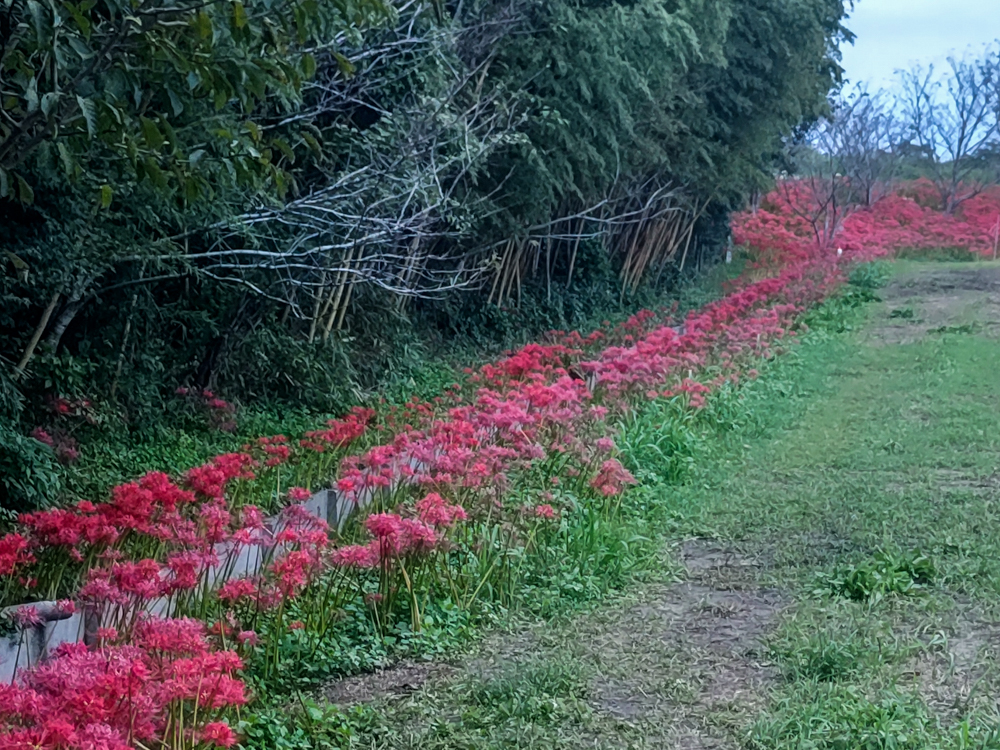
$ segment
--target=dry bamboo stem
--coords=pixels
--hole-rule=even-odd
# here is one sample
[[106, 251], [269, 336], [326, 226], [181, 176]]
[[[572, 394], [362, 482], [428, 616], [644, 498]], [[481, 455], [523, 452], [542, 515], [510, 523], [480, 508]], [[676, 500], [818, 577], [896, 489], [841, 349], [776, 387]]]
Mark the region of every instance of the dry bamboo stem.
[[551, 254], [552, 241], [550, 236], [546, 242], [546, 259], [545, 263], [546, 269], [546, 279], [547, 301], [551, 301]]
[[712, 199], [710, 196], [705, 201], [700, 208], [691, 219], [686, 238], [684, 250], [679, 267], [679, 272], [683, 271], [684, 266], [693, 233], [694, 226], [701, 215], [708, 206]]
[[[351, 270], [355, 252], [355, 248], [351, 247], [346, 256], [343, 270], [338, 275], [338, 279], [336, 283], [336, 296], [333, 301], [329, 316], [324, 332], [324, 341], [328, 340], [335, 322], [339, 319], [337, 323], [337, 330], [340, 330], [343, 319], [343, 311], [341, 308], [341, 301], [344, 295], [344, 288]], [[343, 300], [343, 307], [346, 308], [347, 300]], [[349, 300], [350, 291], [348, 290], [347, 296]]]
[[313, 313], [311, 317], [310, 327], [308, 337], [309, 344], [313, 342], [322, 310], [326, 308], [322, 308], [325, 289], [326, 271], [324, 270], [321, 275], [320, 285], [320, 289], [316, 297], [314, 307]]
[[654, 284], [658, 284], [667, 265], [676, 255], [680, 241], [678, 234], [682, 226], [685, 226], [685, 220], [684, 215], [678, 215], [672, 223], [672, 228], [669, 243], [670, 251], [664, 255], [659, 262], [659, 266]]
[[570, 287], [575, 266], [578, 251], [582, 237], [583, 228], [585, 223], [585, 218], [580, 218], [579, 226], [570, 259], [567, 281], [567, 290]]
[[57, 305], [61, 295], [61, 291], [57, 291], [53, 296], [45, 309], [37, 326], [16, 368], [15, 376], [22, 374], [30, 361], [39, 342]]
[[[493, 282], [487, 304], [492, 304], [494, 296], [500, 284], [502, 290], [502, 278], [506, 272], [508, 259], [513, 247], [514, 240], [510, 240], [506, 243], [503, 256], [502, 257]], [[500, 304], [499, 297], [497, 303]]]
[[336, 328], [338, 331], [342, 330], [346, 314], [355, 283], [353, 277], [347, 288], [346, 294], [343, 300], [338, 319], [336, 324]]
[[[128, 344], [138, 296], [138, 288], [133, 293], [130, 304], [129, 313], [124, 330], [122, 342], [117, 360], [115, 374], [110, 389], [110, 398], [114, 399], [119, 383]], [[140, 277], [144, 276], [145, 268], [145, 263], [143, 265]]]

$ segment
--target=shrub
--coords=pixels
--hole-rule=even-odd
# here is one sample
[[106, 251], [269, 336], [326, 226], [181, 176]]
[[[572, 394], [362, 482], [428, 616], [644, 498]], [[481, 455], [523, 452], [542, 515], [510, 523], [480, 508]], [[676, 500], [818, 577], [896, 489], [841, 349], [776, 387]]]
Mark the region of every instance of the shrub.
[[51, 447], [36, 439], [22, 435], [11, 425], [0, 419], [0, 523], [13, 520], [14, 514], [48, 507], [56, 502], [60, 495], [61, 483], [55, 453]]

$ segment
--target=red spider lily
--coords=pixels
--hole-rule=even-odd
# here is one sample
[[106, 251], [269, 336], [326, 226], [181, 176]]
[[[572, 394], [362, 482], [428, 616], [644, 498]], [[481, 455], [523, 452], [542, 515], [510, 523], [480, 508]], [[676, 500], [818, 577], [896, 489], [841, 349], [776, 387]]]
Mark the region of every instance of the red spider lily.
[[606, 497], [620, 494], [627, 486], [637, 484], [636, 479], [615, 459], [610, 459], [603, 462], [597, 475], [591, 480], [590, 485]]
[[12, 576], [18, 567], [29, 564], [34, 561], [34, 557], [29, 550], [29, 542], [21, 533], [10, 533], [0, 538], [0, 577]]
[[557, 514], [553, 507], [549, 504], [541, 504], [532, 509], [532, 514], [539, 518], [550, 520], [555, 519]]
[[229, 748], [239, 740], [236, 735], [229, 725], [223, 722], [210, 722], [198, 733], [198, 737], [202, 742], [206, 742], [219, 747]]

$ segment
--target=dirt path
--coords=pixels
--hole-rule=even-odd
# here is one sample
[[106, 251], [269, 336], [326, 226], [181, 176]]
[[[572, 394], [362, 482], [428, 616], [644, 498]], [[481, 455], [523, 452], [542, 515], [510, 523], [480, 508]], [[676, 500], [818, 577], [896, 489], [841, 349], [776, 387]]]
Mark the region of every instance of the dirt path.
[[849, 748], [1000, 747], [1000, 553], [1000, 265], [908, 264], [901, 266], [857, 333], [814, 336], [749, 391], [745, 407], [760, 415], [761, 425], [739, 434], [739, 450], [706, 457], [696, 480], [675, 489], [676, 512], [657, 575], [597, 611], [489, 639], [474, 657], [451, 664], [410, 665], [331, 686], [327, 697], [359, 716], [356, 747], [405, 748]]
[[869, 340], [882, 345], [910, 343], [926, 336], [945, 333], [978, 333], [991, 338], [1000, 337], [1000, 266], [960, 264], [937, 264], [931, 271], [921, 265], [907, 264], [901, 268], [881, 294], [884, 303], [875, 314], [875, 323], [869, 330]]

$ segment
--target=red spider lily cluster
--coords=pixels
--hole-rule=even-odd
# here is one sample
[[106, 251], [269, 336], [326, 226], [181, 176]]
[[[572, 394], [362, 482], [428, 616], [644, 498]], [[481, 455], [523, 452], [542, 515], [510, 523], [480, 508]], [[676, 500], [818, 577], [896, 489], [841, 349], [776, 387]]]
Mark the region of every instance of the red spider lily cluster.
[[[0, 748], [24, 750], [35, 748], [106, 748], [116, 750], [161, 743], [171, 746], [232, 746], [237, 738], [226, 722], [216, 720], [228, 710], [246, 703], [245, 687], [237, 675], [243, 664], [235, 652], [216, 648], [207, 635], [204, 624], [196, 620], [147, 618], [137, 622], [128, 644], [108, 645], [118, 635], [111, 629], [102, 630], [98, 643], [91, 648], [81, 643], [61, 645], [51, 659], [23, 673], [17, 685], [0, 685]], [[192, 712], [200, 715], [200, 721], [185, 725]]]
[[[617, 459], [611, 423], [649, 399], [673, 398], [697, 410], [722, 385], [756, 375], [755, 362], [780, 352], [802, 312], [831, 293], [843, 279], [836, 254], [817, 244], [794, 210], [781, 205], [785, 191], [770, 197], [759, 211], [733, 217], [737, 240], [769, 250], [727, 296], [677, 320], [672, 310], [638, 313], [620, 326], [607, 325], [589, 335], [559, 332], [473, 371], [436, 399], [376, 411], [359, 408], [296, 441], [280, 436], [262, 438], [174, 478], [156, 472], [112, 489], [110, 500], [25, 515], [18, 530], [0, 539], [0, 580], [4, 603], [70, 597], [87, 613], [88, 635], [82, 644], [65, 646], [0, 692], [0, 748], [91, 748], [228, 746], [237, 741], [226, 720], [247, 697], [238, 673], [246, 660], [262, 665], [265, 677], [278, 665], [283, 641], [322, 636], [339, 621], [348, 601], [363, 602], [377, 630], [386, 632], [403, 619], [419, 631], [423, 602], [442, 595], [467, 608], [499, 581], [515, 581], [523, 556], [510, 551], [539, 549], [581, 502], [613, 509], [635, 480]], [[989, 210], [969, 201], [962, 217], [915, 219], [930, 210], [903, 195], [851, 214], [843, 229], [843, 246], [851, 255], [870, 256], [873, 243], [854, 247], [869, 220], [879, 248], [913, 246], [913, 237], [889, 226], [889, 217], [938, 243], [940, 227], [964, 221], [982, 253]], [[312, 489], [324, 487], [356, 513], [332, 528], [304, 508]]]
[[816, 216], [819, 210], [810, 191], [793, 183], [767, 196], [757, 211], [743, 213], [733, 218], [733, 234], [738, 243], [757, 249], [759, 262], [774, 263], [802, 262], [822, 251], [841, 250], [845, 256], [861, 259], [870, 259], [892, 255], [901, 250], [918, 250], [944, 248], [960, 248], [987, 257], [994, 257], [1000, 240], [1000, 188], [991, 187], [961, 204], [953, 214], [942, 212], [939, 193], [929, 181], [919, 180], [901, 186], [870, 206], [854, 206], [842, 212], [840, 230], [824, 248], [817, 247], [814, 231], [806, 217]]

